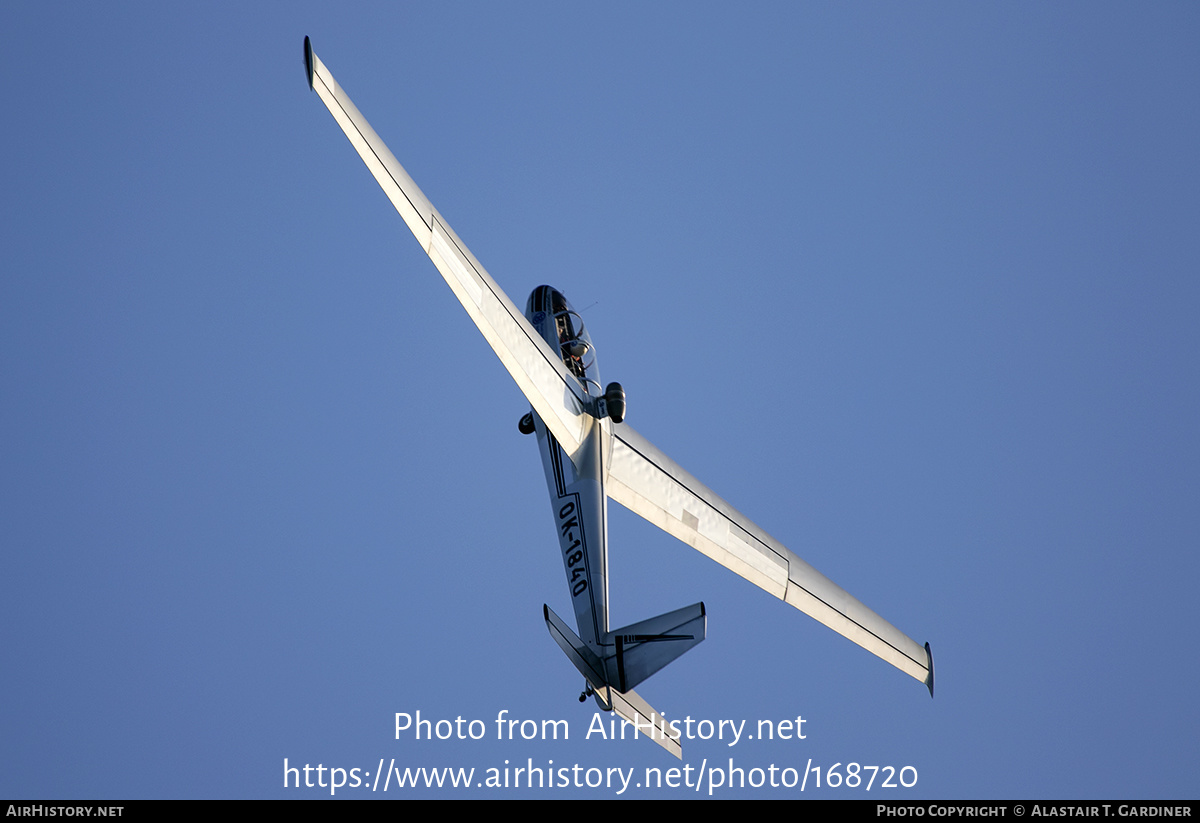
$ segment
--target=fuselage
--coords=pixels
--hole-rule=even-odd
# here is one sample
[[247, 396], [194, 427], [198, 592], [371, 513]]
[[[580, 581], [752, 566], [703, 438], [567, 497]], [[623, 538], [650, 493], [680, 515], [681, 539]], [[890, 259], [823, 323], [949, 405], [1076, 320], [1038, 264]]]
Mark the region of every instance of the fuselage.
[[[549, 491], [553, 516], [580, 638], [600, 655], [609, 643], [607, 537], [607, 499], [604, 486], [604, 456], [610, 451], [605, 441], [612, 437], [609, 421], [591, 417], [589, 427], [575, 454], [567, 454], [536, 414], [532, 413]], [[530, 295], [526, 309], [526, 317], [551, 348], [561, 356], [564, 363], [590, 397], [600, 397], [602, 392], [595, 352], [582, 320], [562, 294], [550, 286], [539, 286]]]

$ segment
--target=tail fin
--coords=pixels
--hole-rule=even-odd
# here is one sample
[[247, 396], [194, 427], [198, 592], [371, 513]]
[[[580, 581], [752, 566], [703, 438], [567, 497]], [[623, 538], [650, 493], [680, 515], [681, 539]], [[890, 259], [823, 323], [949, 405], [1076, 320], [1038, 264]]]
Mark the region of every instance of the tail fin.
[[613, 711], [634, 725], [636, 734], [644, 734], [681, 759], [682, 749], [678, 735], [632, 688], [705, 639], [706, 617], [703, 602], [693, 605], [610, 632], [605, 648], [614, 649], [602, 657], [580, 639], [548, 606], [544, 604], [544, 617], [551, 635], [585, 679], [602, 708]]

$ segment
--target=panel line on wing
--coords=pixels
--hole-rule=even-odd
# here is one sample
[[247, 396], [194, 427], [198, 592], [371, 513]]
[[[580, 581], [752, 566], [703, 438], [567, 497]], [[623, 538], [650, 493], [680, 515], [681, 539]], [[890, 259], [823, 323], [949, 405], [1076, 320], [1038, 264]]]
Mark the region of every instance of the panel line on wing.
[[[386, 174], [393, 184], [392, 188], [404, 198], [403, 204], [396, 201], [392, 190], [381, 185], [385, 194], [397, 209], [427, 254], [429, 239], [430, 224], [424, 214], [433, 212], [432, 204], [411, 178], [400, 168], [401, 175], [407, 179], [400, 179], [391, 165], [400, 166], [389, 150], [385, 156], [376, 149], [376, 143], [384, 144], [314, 53], [315, 69], [313, 74], [324, 90], [324, 94], [317, 92], [372, 173], [381, 182], [379, 172]], [[378, 172], [368, 160], [367, 152], [374, 159]], [[421, 202], [416, 202], [410, 192], [420, 196]], [[425, 231], [420, 233], [414, 218]]]

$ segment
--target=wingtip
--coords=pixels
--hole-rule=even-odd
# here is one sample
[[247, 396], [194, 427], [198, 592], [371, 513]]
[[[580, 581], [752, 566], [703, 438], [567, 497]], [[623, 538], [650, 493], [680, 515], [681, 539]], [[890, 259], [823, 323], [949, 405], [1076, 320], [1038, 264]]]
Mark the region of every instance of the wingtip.
[[305, 35], [304, 42], [304, 49], [306, 77], [311, 91], [314, 87], [314, 57], [311, 42], [309, 37]]
[[928, 674], [925, 683], [927, 685], [931, 698], [934, 696], [934, 666], [933, 657], [930, 644], [926, 641], [925, 648], [927, 655]]

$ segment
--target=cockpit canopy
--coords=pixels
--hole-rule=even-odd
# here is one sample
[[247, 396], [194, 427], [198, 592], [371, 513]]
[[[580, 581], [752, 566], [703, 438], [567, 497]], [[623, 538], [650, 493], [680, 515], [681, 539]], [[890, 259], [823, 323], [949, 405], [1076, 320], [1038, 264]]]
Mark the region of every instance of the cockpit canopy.
[[566, 366], [581, 382], [587, 394], [594, 397], [602, 395], [594, 347], [582, 319], [562, 293], [548, 286], [539, 286], [530, 296], [526, 315], [552, 347], [556, 347]]

